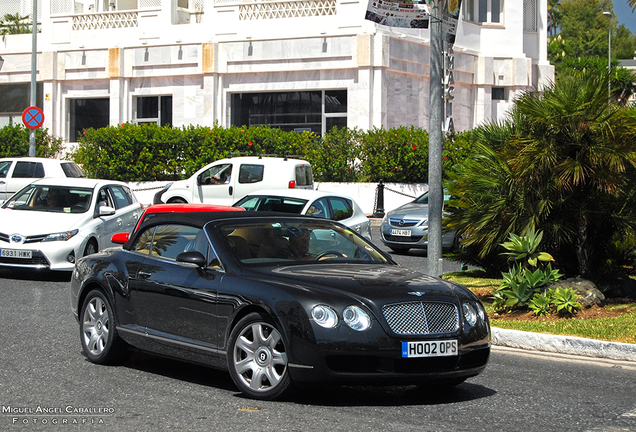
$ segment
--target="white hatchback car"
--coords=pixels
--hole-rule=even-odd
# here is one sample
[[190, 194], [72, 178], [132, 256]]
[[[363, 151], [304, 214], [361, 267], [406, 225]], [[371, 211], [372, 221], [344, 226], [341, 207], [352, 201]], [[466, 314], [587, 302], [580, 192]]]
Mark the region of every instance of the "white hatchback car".
[[369, 220], [358, 205], [352, 198], [334, 193], [314, 190], [292, 189], [272, 189], [270, 190], [261, 190], [247, 195], [233, 205], [236, 207], [242, 207], [248, 211], [273, 211], [306, 215], [338, 221], [371, 241], [371, 225]]
[[111, 242], [112, 235], [121, 232], [132, 232], [143, 210], [126, 184], [114, 181], [91, 179], [64, 179], [49, 178], [36, 181], [19, 191], [0, 207], [0, 266], [71, 271], [79, 258], [116, 244]]
[[4, 201], [16, 192], [39, 178], [51, 177], [62, 178], [82, 178], [86, 176], [82, 170], [75, 162], [64, 160], [30, 157], [0, 158], [0, 202]]

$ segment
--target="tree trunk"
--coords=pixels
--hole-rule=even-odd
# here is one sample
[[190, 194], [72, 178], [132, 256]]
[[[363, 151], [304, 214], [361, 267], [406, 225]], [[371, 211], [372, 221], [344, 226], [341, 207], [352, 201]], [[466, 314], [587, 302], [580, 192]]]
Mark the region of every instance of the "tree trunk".
[[582, 216], [578, 221], [578, 233], [575, 244], [576, 255], [578, 263], [578, 269], [579, 275], [584, 276], [588, 275], [590, 271], [590, 248], [588, 236], [588, 225], [587, 220]]

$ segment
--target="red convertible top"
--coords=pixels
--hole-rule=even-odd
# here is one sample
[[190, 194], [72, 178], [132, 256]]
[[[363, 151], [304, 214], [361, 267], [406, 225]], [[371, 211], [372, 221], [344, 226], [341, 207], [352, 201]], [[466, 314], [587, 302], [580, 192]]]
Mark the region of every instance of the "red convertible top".
[[181, 213], [198, 212], [225, 211], [244, 211], [243, 207], [233, 207], [220, 205], [206, 204], [173, 203], [175, 204], [157, 204], [149, 206], [144, 213], [164, 213], [177, 212]]

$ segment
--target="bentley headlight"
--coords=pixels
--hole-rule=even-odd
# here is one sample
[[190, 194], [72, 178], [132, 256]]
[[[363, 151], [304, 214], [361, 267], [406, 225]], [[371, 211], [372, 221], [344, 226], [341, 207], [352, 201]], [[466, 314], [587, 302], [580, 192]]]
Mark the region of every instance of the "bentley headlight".
[[484, 307], [482, 303], [480, 302], [477, 303], [478, 314], [479, 318], [483, 321], [487, 320], [486, 319], [486, 312]]
[[51, 234], [49, 234], [43, 241], [42, 239], [43, 242], [56, 241], [67, 241], [78, 233], [78, 229], [74, 230]]
[[477, 313], [474, 307], [471, 305], [467, 303], [463, 303], [462, 307], [465, 320], [470, 326], [474, 326], [476, 324], [477, 320]]
[[371, 319], [369, 315], [361, 308], [357, 306], [350, 306], [345, 308], [343, 312], [343, 319], [346, 324], [352, 329], [358, 331], [364, 331], [370, 328], [371, 324]]
[[333, 328], [337, 326], [338, 322], [338, 316], [334, 310], [330, 307], [325, 305], [317, 305], [312, 308], [311, 313], [312, 317], [316, 323], [322, 327], [327, 328]]

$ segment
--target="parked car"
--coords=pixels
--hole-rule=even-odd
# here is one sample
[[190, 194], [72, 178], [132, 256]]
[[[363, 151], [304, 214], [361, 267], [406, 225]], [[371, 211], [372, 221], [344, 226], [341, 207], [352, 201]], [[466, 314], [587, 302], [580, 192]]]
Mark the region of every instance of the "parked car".
[[114, 233], [126, 231], [130, 232], [135, 226], [142, 212], [141, 206], [125, 183], [103, 180], [68, 178], [46, 178], [34, 182], [15, 194], [0, 207], [0, 266], [72, 271], [77, 259], [113, 245], [110, 238]]
[[231, 205], [244, 196], [259, 189], [271, 188], [296, 189], [313, 189], [313, 175], [310, 163], [303, 160], [273, 157], [235, 157], [216, 161], [202, 168], [188, 179], [174, 182], [155, 196], [154, 203], [209, 203], [221, 205]]
[[62, 160], [42, 158], [26, 157], [16, 157], [12, 158], [0, 158], [0, 202], [3, 202], [16, 192], [37, 179], [46, 177], [67, 178], [81, 178], [86, 176], [82, 170], [75, 162]]
[[248, 211], [274, 211], [306, 215], [338, 221], [371, 241], [371, 225], [368, 218], [352, 198], [342, 195], [314, 190], [286, 189], [288, 190], [262, 190], [247, 195], [233, 205], [239, 206]]
[[[427, 249], [428, 245], [428, 191], [412, 201], [386, 213], [381, 223], [381, 242], [396, 252], [405, 252], [412, 248]], [[446, 250], [451, 250], [456, 244], [456, 237], [455, 232], [447, 232], [442, 234], [442, 248]], [[450, 199], [450, 195], [444, 189], [444, 204]]]
[[72, 309], [78, 320], [83, 352], [90, 361], [100, 364], [120, 362], [131, 348], [228, 370], [236, 386], [247, 396], [259, 399], [276, 399], [291, 390], [295, 384], [432, 384], [440, 387], [456, 385], [484, 370], [490, 354], [490, 326], [483, 306], [469, 290], [457, 284], [400, 267], [389, 256], [343, 225], [326, 219], [258, 212], [173, 213], [159, 214], [143, 221], [132, 238], [121, 248], [113, 248], [79, 259], [70, 283]]

